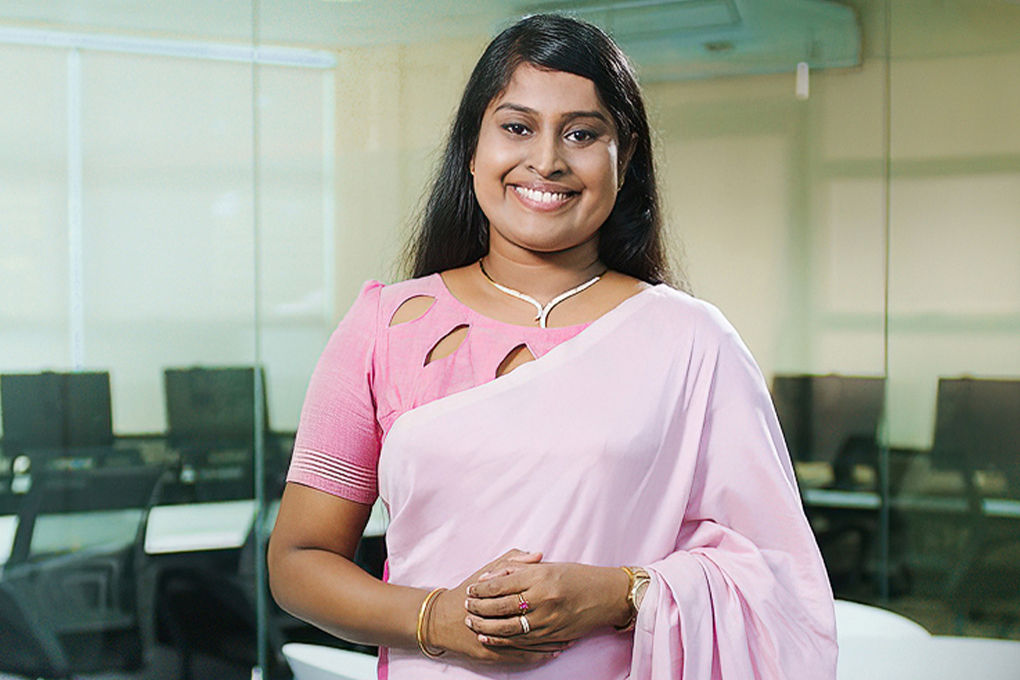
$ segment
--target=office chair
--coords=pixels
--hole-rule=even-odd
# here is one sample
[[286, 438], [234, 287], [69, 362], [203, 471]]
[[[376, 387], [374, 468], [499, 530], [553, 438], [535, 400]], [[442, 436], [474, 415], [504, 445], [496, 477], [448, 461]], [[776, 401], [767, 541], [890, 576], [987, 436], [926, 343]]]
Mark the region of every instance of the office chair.
[[[195, 656], [200, 653], [232, 663], [241, 668], [250, 668], [257, 663], [257, 641], [256, 594], [259, 587], [255, 574], [256, 538], [254, 528], [238, 551], [215, 551], [188, 562], [179, 559], [174, 566], [162, 568], [153, 587], [157, 620], [155, 640], [167, 643], [178, 652], [180, 663], [179, 677], [185, 680], [193, 679]], [[375, 648], [340, 641], [283, 611], [270, 596], [267, 583], [262, 583], [268, 605], [266, 625], [269, 653], [268, 678], [289, 678], [283, 648], [286, 643], [297, 642], [344, 647], [361, 653], [374, 654]], [[380, 579], [385, 553], [381, 537], [362, 538], [354, 562]]]
[[[137, 669], [143, 662], [143, 646], [138, 614], [134, 547], [142, 541], [145, 518], [162, 471], [159, 467], [130, 467], [42, 474], [35, 477], [31, 491], [24, 501], [10, 557], [4, 571], [4, 581], [38, 617], [39, 625], [47, 629], [61, 646], [71, 669], [77, 673], [113, 669]], [[84, 529], [85, 539], [106, 533], [103, 543], [81, 546], [61, 544], [62, 532], [73, 517]]]
[[39, 620], [32, 603], [25, 603], [23, 599], [9, 583], [0, 580], [0, 671], [33, 678], [61, 679], [70, 677], [70, 667], [62, 648], [52, 631]]
[[[953, 567], [946, 578], [944, 594], [961, 623], [964, 617], [994, 612], [1002, 616], [1004, 625], [1015, 623], [1017, 606], [1020, 601], [1020, 518], [1000, 518], [989, 516], [988, 501], [1020, 504], [1020, 380], [966, 378], [939, 378], [936, 406], [936, 423], [931, 458], [932, 467], [958, 471], [963, 477], [967, 505], [966, 538], [961, 551], [952, 561]], [[1001, 477], [1006, 486], [993, 494], [980, 481], [981, 476]]]
[[374, 680], [377, 676], [378, 657], [372, 655], [324, 645], [297, 643], [289, 643], [283, 646], [283, 652], [294, 674], [295, 680]]
[[[875, 491], [871, 486], [862, 487], [855, 478], [855, 470], [860, 466], [875, 471], [876, 475], [884, 474], [878, 463], [879, 451], [876, 435], [884, 402], [884, 378], [835, 375], [776, 375], [772, 384], [773, 399], [791, 458], [796, 462], [822, 463], [832, 471], [832, 482], [825, 487], [842, 491]], [[877, 544], [879, 533], [879, 515], [872, 510], [840, 508], [817, 508], [805, 503], [805, 509], [813, 524], [833, 588], [839, 595], [864, 596], [874, 571], [872, 555]]]

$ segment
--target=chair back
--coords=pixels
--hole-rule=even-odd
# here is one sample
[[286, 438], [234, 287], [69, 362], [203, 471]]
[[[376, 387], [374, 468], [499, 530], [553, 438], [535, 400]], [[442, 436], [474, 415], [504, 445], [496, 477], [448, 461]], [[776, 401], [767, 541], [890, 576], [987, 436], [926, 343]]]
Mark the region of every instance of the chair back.
[[921, 625], [902, 615], [877, 607], [838, 599], [835, 604], [837, 635], [841, 644], [845, 639], [878, 637], [885, 638], [921, 638], [930, 637], [929, 632]]
[[300, 643], [290, 643], [283, 645], [282, 650], [294, 674], [295, 680], [375, 680], [377, 676], [377, 657], [358, 652], [319, 645]]

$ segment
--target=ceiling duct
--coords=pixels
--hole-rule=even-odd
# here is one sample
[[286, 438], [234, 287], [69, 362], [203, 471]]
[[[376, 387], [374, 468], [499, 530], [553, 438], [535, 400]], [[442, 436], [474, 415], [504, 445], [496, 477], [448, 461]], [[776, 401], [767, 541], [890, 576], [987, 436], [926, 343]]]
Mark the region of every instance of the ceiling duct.
[[529, 5], [528, 11], [558, 11], [589, 20], [608, 29], [639, 67], [642, 81], [684, 80], [725, 76], [793, 72], [802, 61], [814, 69], [857, 67], [861, 61], [861, 30], [854, 8], [825, 0], [595, 0], [590, 2], [544, 3]]

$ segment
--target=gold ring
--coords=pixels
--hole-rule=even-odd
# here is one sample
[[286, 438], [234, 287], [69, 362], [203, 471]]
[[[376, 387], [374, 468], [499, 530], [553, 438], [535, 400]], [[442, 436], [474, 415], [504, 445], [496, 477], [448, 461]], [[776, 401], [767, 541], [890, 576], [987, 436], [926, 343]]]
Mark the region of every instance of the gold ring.
[[531, 628], [526, 615], [519, 616], [522, 629], [522, 634], [526, 634], [530, 632]]

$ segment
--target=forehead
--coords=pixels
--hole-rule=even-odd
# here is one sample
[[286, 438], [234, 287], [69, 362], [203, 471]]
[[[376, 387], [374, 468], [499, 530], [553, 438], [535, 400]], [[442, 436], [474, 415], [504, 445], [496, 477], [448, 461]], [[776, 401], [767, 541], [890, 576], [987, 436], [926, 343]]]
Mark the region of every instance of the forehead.
[[609, 117], [609, 113], [602, 103], [594, 83], [587, 78], [568, 72], [541, 69], [525, 62], [517, 67], [513, 73], [507, 88], [493, 99], [488, 108], [492, 110], [504, 103], [509, 103], [533, 109], [541, 114], [555, 115], [577, 111], [587, 111], [596, 110]]

